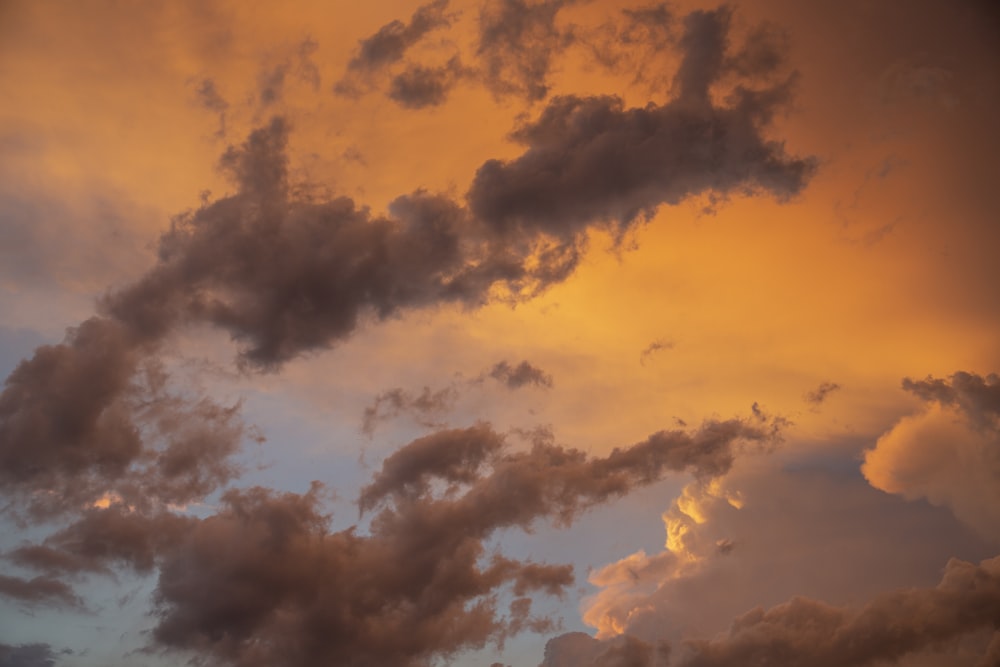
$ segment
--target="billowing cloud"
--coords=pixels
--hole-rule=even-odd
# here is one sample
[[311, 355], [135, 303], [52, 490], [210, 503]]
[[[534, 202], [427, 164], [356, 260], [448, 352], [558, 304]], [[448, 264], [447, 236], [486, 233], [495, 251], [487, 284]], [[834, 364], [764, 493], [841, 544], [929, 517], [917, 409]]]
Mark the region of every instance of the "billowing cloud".
[[959, 518], [992, 539], [1000, 541], [1000, 379], [995, 375], [982, 376], [958, 371], [948, 379], [903, 380], [903, 388], [928, 403], [920, 413], [901, 419], [892, 429], [879, 438], [874, 448], [866, 452], [862, 470], [872, 486], [910, 499], [925, 498], [932, 503], [950, 507]]

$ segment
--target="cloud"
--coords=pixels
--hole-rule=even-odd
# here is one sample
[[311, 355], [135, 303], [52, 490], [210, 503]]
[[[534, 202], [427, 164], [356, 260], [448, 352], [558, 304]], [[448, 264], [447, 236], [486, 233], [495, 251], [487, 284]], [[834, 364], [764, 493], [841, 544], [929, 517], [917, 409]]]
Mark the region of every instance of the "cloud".
[[14, 645], [0, 644], [0, 667], [53, 667], [56, 663], [56, 655], [49, 644], [39, 643]]
[[502, 360], [491, 368], [488, 375], [510, 389], [518, 389], [528, 385], [545, 388], [551, 388], [553, 384], [552, 376], [525, 360], [514, 366], [510, 365], [506, 360]]
[[1000, 542], [1000, 382], [996, 375], [982, 376], [965, 372], [958, 372], [947, 379], [904, 380], [902, 387], [927, 403], [922, 411], [902, 419], [889, 431], [880, 437], [874, 447], [866, 452], [862, 471], [871, 484], [879, 489], [911, 499], [925, 498], [933, 504], [947, 506], [961, 519], [989, 538]]
[[933, 588], [899, 590], [877, 596], [858, 610], [832, 606], [806, 598], [796, 598], [766, 611], [758, 608], [736, 619], [727, 635], [717, 639], [686, 642], [687, 655], [678, 662], [679, 667], [722, 667], [751, 664], [807, 664], [820, 667], [850, 664], [860, 666], [894, 662], [907, 655], [949, 642], [979, 630], [994, 628], [1000, 613], [1000, 557], [976, 564], [953, 559], [949, 562], [939, 585]]
[[830, 394], [841, 389], [840, 385], [836, 383], [828, 381], [824, 381], [815, 389], [807, 392], [803, 395], [803, 399], [808, 403], [817, 406], [823, 403]]
[[413, 414], [421, 425], [430, 426], [438, 425], [431, 418], [451, 409], [459, 393], [453, 384], [435, 391], [425, 386], [418, 395], [398, 387], [384, 391], [377, 395], [373, 403], [364, 410], [361, 431], [371, 438], [377, 424], [396, 417], [405, 412]]
[[451, 90], [468, 71], [461, 64], [459, 57], [455, 56], [443, 65], [434, 67], [412, 64], [391, 79], [388, 96], [405, 108], [417, 109], [444, 104]]
[[4, 555], [6, 559], [20, 566], [53, 575], [72, 575], [88, 573], [113, 574], [119, 567], [143, 574], [151, 573], [158, 564], [158, 556], [182, 536], [191, 524], [191, 520], [167, 511], [144, 513], [129, 510], [120, 503], [114, 503], [106, 507], [91, 507], [72, 523], [46, 538], [42, 544], [22, 546]]
[[739, 457], [727, 476], [689, 483], [662, 515], [666, 535], [663, 551], [640, 550], [592, 570], [587, 579], [598, 591], [583, 600], [581, 610], [583, 621], [596, 629], [599, 639], [628, 633], [647, 641], [664, 639], [676, 643], [691, 637], [711, 637], [727, 629], [734, 617], [757, 605], [772, 606], [794, 596], [807, 596], [836, 605], [851, 605], [903, 586], [931, 585], [939, 578], [941, 565], [954, 556], [977, 560], [995, 553], [995, 548], [979, 538], [944, 509], [906, 501], [871, 488], [857, 469], [856, 453], [864, 443], [840, 443], [832, 450], [806, 453], [802, 442], [767, 457]]
[[78, 510], [112, 494], [132, 506], [147, 507], [156, 502], [182, 504], [202, 497], [237, 474], [228, 458], [237, 451], [245, 432], [236, 407], [224, 408], [205, 398], [190, 398], [168, 391], [168, 376], [161, 366], [148, 360], [148, 346], [116, 321], [95, 316], [69, 332], [65, 343], [39, 347], [31, 358], [20, 363], [7, 379], [0, 400], [0, 481], [13, 506], [39, 514]]
[[556, 16], [563, 7], [572, 4], [572, 0], [492, 0], [482, 5], [479, 16], [479, 36], [477, 54], [484, 66], [484, 82], [498, 96], [517, 94], [531, 101], [541, 100], [548, 94], [549, 88], [547, 81], [552, 59], [574, 42], [573, 31], [556, 26]]
[[620, 235], [663, 204], [676, 204], [692, 196], [705, 193], [724, 198], [727, 194], [768, 192], [783, 200], [800, 192], [816, 169], [815, 160], [788, 156], [782, 143], [764, 138], [762, 130], [792, 93], [788, 80], [760, 90], [736, 86], [724, 105], [715, 107], [708, 90], [726, 71], [726, 38], [729, 22], [729, 12], [693, 12], [686, 20], [683, 59], [675, 77], [677, 96], [665, 105], [626, 109], [621, 98], [564, 96], [552, 100], [537, 119], [521, 126], [510, 136], [527, 148], [522, 155], [509, 161], [489, 160], [479, 168], [467, 197], [472, 214], [503, 235], [532, 229], [569, 245], [591, 226], [605, 226]]
[[82, 601], [74, 593], [71, 587], [64, 582], [54, 578], [41, 576], [28, 580], [17, 577], [0, 574], [0, 595], [31, 605], [49, 605], [75, 607], [82, 607]]
[[675, 342], [658, 339], [650, 343], [640, 354], [640, 365], [645, 365], [645, 362], [654, 354], [660, 351], [667, 350], [672, 350], [675, 346]]
[[396, 19], [383, 26], [374, 34], [360, 41], [355, 56], [349, 61], [346, 75], [336, 84], [334, 89], [338, 94], [351, 95], [359, 93], [361, 84], [366, 83], [370, 84], [371, 78], [388, 67], [402, 60], [408, 50], [432, 31], [448, 27], [453, 20], [453, 16], [447, 13], [448, 0], [435, 0], [417, 8], [407, 24]]
[[[544, 519], [567, 525], [585, 510], [655, 482], [667, 474], [686, 472], [704, 480], [726, 472], [739, 448], [766, 446], [779, 436], [778, 424], [752, 419], [707, 422], [694, 431], [663, 431], [602, 457], [590, 457], [536, 433], [527, 450], [517, 449], [487, 424], [437, 432], [415, 440], [389, 456], [358, 498], [359, 509], [372, 515], [366, 533], [355, 527], [332, 533], [322, 506], [324, 491], [317, 482], [307, 494], [279, 493], [261, 488], [225, 491], [217, 512], [201, 520], [165, 509], [137, 511], [116, 500], [91, 508], [38, 545], [23, 545], [4, 556], [14, 564], [46, 573], [32, 581], [10, 578], [8, 594], [71, 601], [72, 589], [56, 577], [92, 573], [113, 574], [122, 568], [140, 573], [158, 572], [153, 639], [158, 647], [192, 651], [207, 659], [238, 666], [333, 664], [416, 666], [525, 631], [553, 632], [555, 622], [532, 611], [532, 593], [561, 596], [573, 581], [572, 567], [511, 559], [486, 545], [499, 529], [531, 527]], [[639, 649], [625, 647], [626, 656]]]
[[552, 639], [547, 642], [543, 661], [539, 667], [652, 667], [658, 664], [665, 665], [670, 653], [669, 645], [665, 642], [655, 646], [632, 636], [623, 636], [608, 640], [598, 640], [584, 633], [568, 633]]

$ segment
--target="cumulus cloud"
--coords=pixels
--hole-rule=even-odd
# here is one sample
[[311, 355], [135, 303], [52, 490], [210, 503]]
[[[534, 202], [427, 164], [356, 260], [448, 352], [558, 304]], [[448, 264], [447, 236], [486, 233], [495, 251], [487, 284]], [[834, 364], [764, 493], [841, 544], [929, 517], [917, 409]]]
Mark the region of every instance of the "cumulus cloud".
[[881, 436], [873, 448], [866, 452], [862, 470], [871, 484], [879, 489], [911, 499], [925, 498], [933, 504], [947, 506], [960, 518], [985, 536], [1000, 541], [1000, 381], [994, 373], [985, 377], [967, 372], [958, 372], [946, 379], [904, 380], [903, 387], [926, 403], [922, 411], [902, 419], [889, 431]]

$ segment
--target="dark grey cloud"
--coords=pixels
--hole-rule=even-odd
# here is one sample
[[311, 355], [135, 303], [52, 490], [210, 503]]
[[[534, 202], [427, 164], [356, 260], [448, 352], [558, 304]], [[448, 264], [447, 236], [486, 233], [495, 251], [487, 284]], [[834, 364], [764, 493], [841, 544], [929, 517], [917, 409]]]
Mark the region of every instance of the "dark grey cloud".
[[675, 77], [676, 97], [666, 104], [626, 109], [620, 98], [563, 96], [552, 100], [537, 119], [520, 127], [510, 136], [527, 148], [521, 156], [509, 161], [491, 160], [480, 166], [467, 197], [472, 214], [502, 234], [530, 229], [567, 242], [594, 225], [605, 225], [620, 234], [664, 204], [677, 204], [691, 196], [768, 193], [783, 201], [801, 192], [817, 167], [814, 159], [789, 156], [781, 142], [766, 138], [764, 131], [778, 109], [790, 100], [791, 84], [788, 80], [761, 89], [737, 85], [722, 106], [715, 106], [708, 89], [727, 72], [726, 55], [729, 12], [693, 12], [686, 20], [686, 31], [681, 41], [685, 55]]
[[362, 89], [371, 85], [374, 77], [387, 68], [403, 60], [407, 51], [432, 31], [449, 27], [455, 15], [448, 13], [448, 0], [434, 0], [419, 7], [407, 23], [398, 20], [394, 20], [383, 26], [372, 35], [360, 41], [355, 54], [348, 64], [346, 74], [334, 87], [335, 93], [348, 95], [358, 94]]
[[823, 403], [830, 394], [841, 389], [840, 385], [834, 382], [828, 381], [823, 381], [816, 388], [805, 393], [803, 397], [806, 402], [817, 406]]
[[257, 74], [257, 96], [260, 107], [265, 108], [280, 103], [284, 98], [286, 84], [294, 74], [295, 79], [308, 85], [314, 90], [318, 90], [321, 84], [321, 75], [318, 67], [312, 59], [319, 47], [317, 41], [307, 37], [290, 52], [282, 58], [264, 65]]
[[518, 389], [530, 385], [543, 388], [551, 388], [553, 384], [552, 376], [540, 368], [525, 360], [515, 365], [510, 364], [505, 359], [492, 366], [488, 375], [510, 389]]
[[897, 590], [877, 596], [858, 610], [832, 606], [806, 598], [796, 598], [768, 610], [756, 609], [735, 620], [729, 632], [718, 639], [686, 642], [687, 655], [678, 663], [681, 667], [725, 667], [752, 664], [806, 664], [817, 667], [848, 665], [862, 666], [893, 663], [908, 655], [948, 643], [975, 632], [995, 628], [1000, 614], [1000, 559], [995, 558], [976, 565], [953, 559], [948, 564], [938, 587]]
[[209, 78], [204, 78], [198, 86], [195, 92], [198, 100], [202, 107], [217, 114], [219, 121], [219, 126], [216, 135], [222, 138], [226, 133], [226, 115], [229, 105], [225, 98], [221, 95], [213, 79]]
[[442, 66], [428, 66], [411, 64], [403, 71], [393, 77], [387, 95], [403, 107], [415, 109], [441, 105], [446, 101], [451, 90], [469, 71], [462, 66], [459, 57], [455, 56]]
[[19, 547], [4, 555], [7, 560], [19, 566], [43, 572], [51, 576], [72, 575], [88, 573], [112, 574], [122, 568], [144, 574], [151, 573], [156, 566], [158, 556], [182, 536], [191, 524], [191, 519], [165, 511], [145, 513], [133, 511], [116, 504], [105, 508], [90, 508], [75, 521], [46, 538], [43, 543]]
[[959, 370], [947, 379], [934, 378], [929, 376], [923, 380], [904, 379], [902, 385], [905, 390], [926, 401], [959, 408], [968, 415], [971, 421], [977, 425], [997, 428], [1000, 415], [1000, 377], [993, 373], [984, 376]]
[[0, 482], [10, 507], [42, 514], [81, 509], [112, 493], [131, 506], [147, 507], [153, 502], [182, 504], [204, 496], [237, 474], [229, 460], [245, 435], [237, 406], [226, 408], [204, 398], [192, 398], [170, 391], [167, 372], [148, 358], [148, 344], [128, 331], [120, 322], [96, 316], [70, 331], [64, 344], [40, 346], [31, 358], [21, 362], [7, 378], [0, 400]]
[[15, 645], [0, 644], [0, 667], [54, 667], [56, 663], [56, 654], [52, 649], [51, 645], [42, 643], [25, 644]]
[[75, 594], [71, 586], [61, 580], [46, 576], [40, 576], [28, 579], [0, 574], [0, 596], [4, 596], [24, 604], [77, 607], [82, 607], [82, 602]]
[[498, 96], [514, 94], [536, 102], [547, 96], [549, 89], [547, 78], [554, 58], [574, 42], [573, 30], [556, 25], [557, 14], [565, 6], [572, 4], [572, 0], [491, 0], [482, 5], [479, 16], [479, 38], [477, 54], [482, 63], [484, 83]]

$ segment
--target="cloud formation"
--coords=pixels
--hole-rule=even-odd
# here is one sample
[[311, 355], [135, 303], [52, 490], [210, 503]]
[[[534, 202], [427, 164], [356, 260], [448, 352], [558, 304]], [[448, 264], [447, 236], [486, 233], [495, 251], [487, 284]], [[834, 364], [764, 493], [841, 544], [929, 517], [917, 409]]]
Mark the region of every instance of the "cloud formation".
[[393, 20], [368, 37], [360, 41], [355, 54], [348, 64], [345, 76], [333, 88], [338, 94], [355, 95], [361, 92], [361, 87], [390, 66], [402, 60], [407, 51], [432, 31], [445, 28], [451, 24], [453, 16], [447, 13], [448, 0], [434, 0], [417, 8], [407, 23], [397, 20]]
[[994, 374], [984, 376], [960, 371], [945, 379], [929, 377], [923, 380], [904, 379], [903, 388], [926, 403], [922, 412], [901, 419], [892, 429], [880, 437], [874, 447], [866, 452], [862, 472], [874, 487], [911, 499], [925, 498], [933, 504], [947, 506], [961, 519], [985, 536], [1000, 543], [1000, 379]]
[[[705, 479], [725, 473], [739, 448], [765, 446], [779, 436], [777, 424], [754, 419], [707, 422], [697, 431], [664, 431], [603, 457], [591, 457], [538, 435], [527, 450], [517, 450], [487, 424], [442, 431], [417, 439], [388, 457], [358, 498], [361, 512], [374, 512], [367, 533], [354, 528], [332, 533], [322, 508], [323, 488], [318, 483], [306, 494], [277, 493], [263, 488], [226, 491], [218, 512], [203, 519], [169, 513], [134, 512], [121, 503], [88, 510], [79, 520], [37, 545], [25, 545], [6, 556], [15, 564], [48, 573], [36, 580], [39, 596], [49, 581], [64, 586], [55, 576], [113, 572], [122, 568], [142, 573], [158, 570], [154, 640], [161, 647], [186, 650], [240, 667], [268, 664], [296, 666], [327, 662], [349, 665], [423, 665], [429, 659], [496, 642], [523, 631], [551, 632], [552, 620], [532, 613], [531, 592], [560, 596], [573, 581], [572, 567], [515, 560], [487, 551], [487, 540], [501, 528], [527, 528], [544, 519], [567, 525], [584, 510], [653, 483], [669, 473], [686, 472]], [[10, 587], [17, 595], [23, 582], [13, 580]]]
[[574, 42], [572, 29], [559, 27], [556, 23], [557, 14], [563, 7], [572, 4], [573, 0], [491, 0], [482, 5], [479, 16], [479, 37], [477, 54], [483, 63], [485, 84], [498, 96], [515, 94], [531, 101], [541, 100], [548, 94], [549, 88], [547, 81], [552, 59]]

